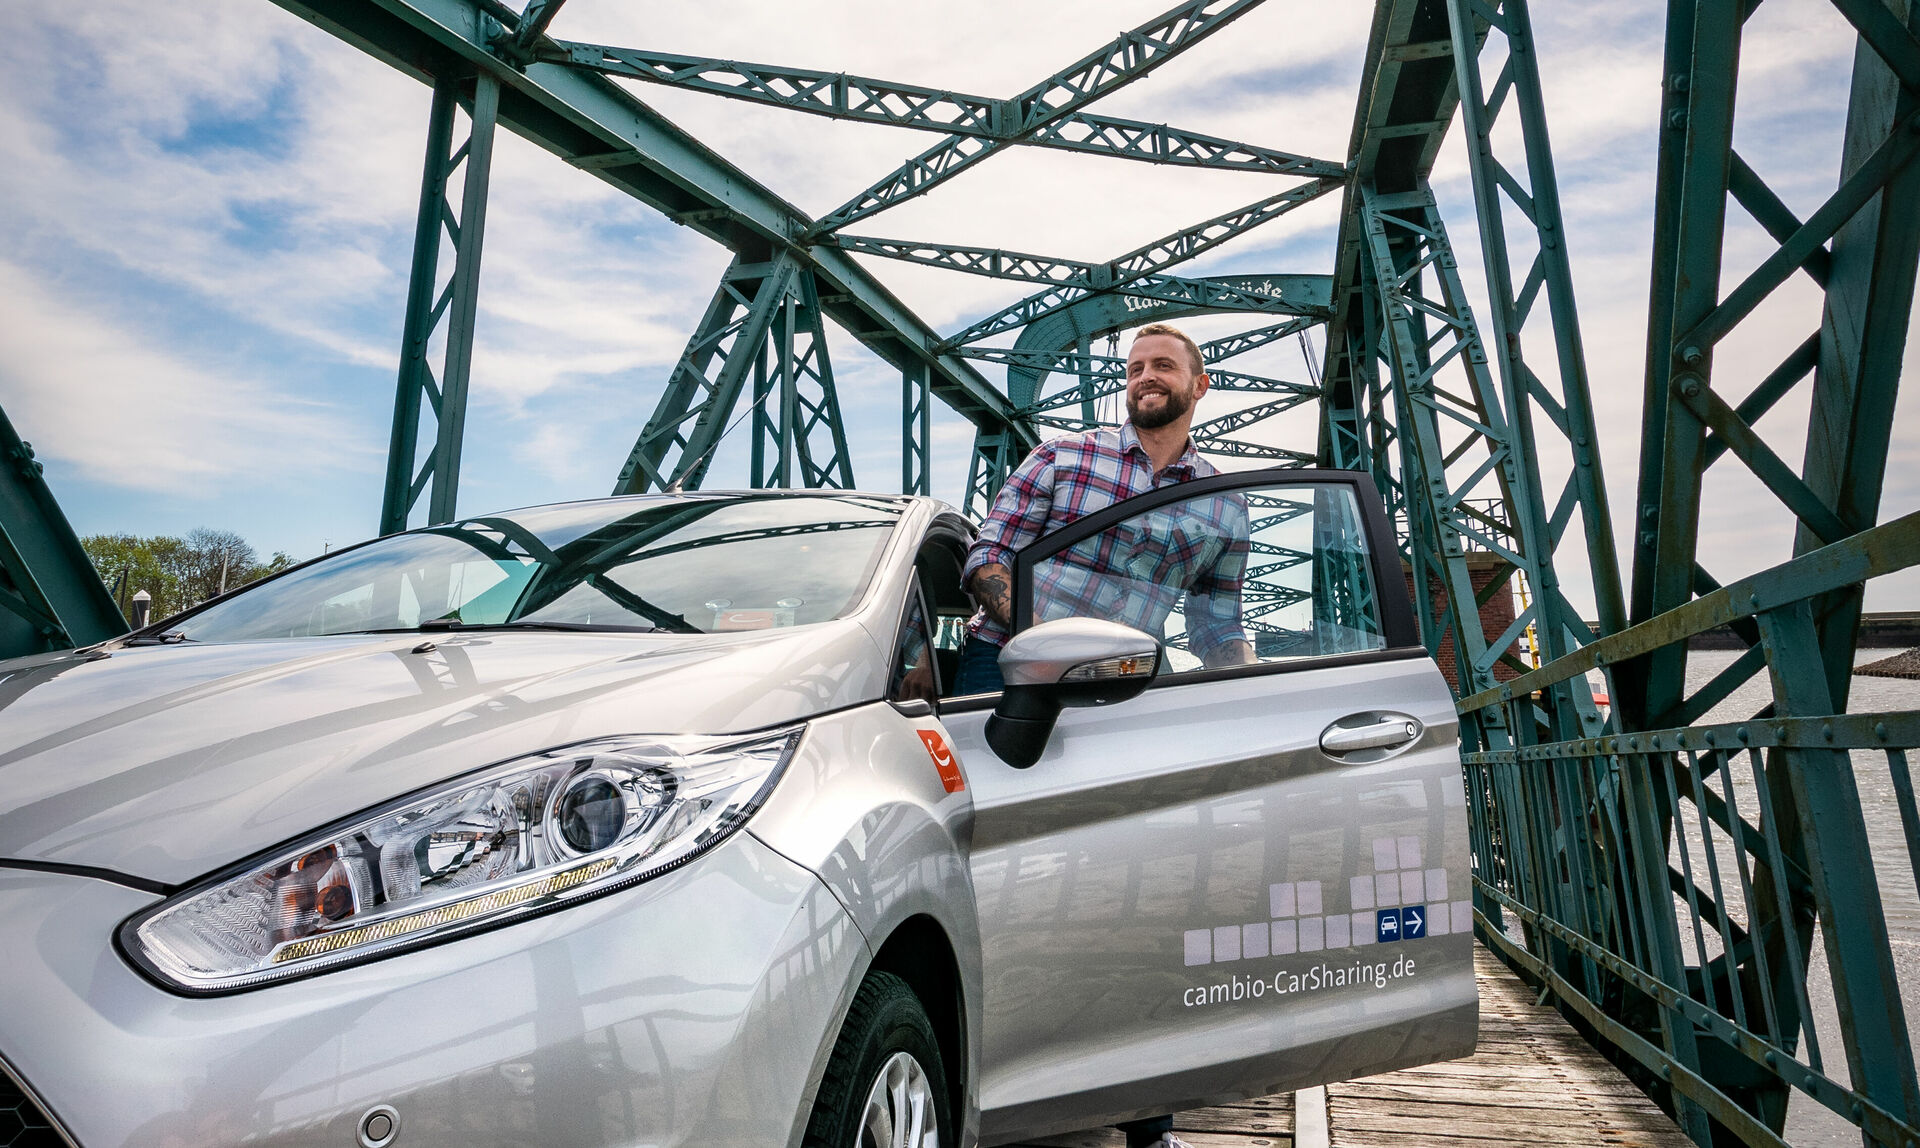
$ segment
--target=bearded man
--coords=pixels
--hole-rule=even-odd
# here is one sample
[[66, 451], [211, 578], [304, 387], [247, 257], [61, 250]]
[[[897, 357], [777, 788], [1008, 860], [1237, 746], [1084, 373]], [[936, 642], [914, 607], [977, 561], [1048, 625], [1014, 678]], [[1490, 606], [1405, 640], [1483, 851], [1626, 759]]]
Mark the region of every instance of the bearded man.
[[[1194, 340], [1168, 324], [1152, 324], [1137, 330], [1127, 358], [1127, 422], [1116, 429], [1098, 429], [1041, 443], [1015, 470], [1001, 490], [963, 569], [963, 581], [980, 608], [969, 624], [954, 693], [997, 692], [1003, 685], [997, 658], [1013, 627], [1012, 555], [1041, 535], [1137, 494], [1218, 473], [1195, 450], [1189, 436], [1195, 405], [1210, 385]], [[1190, 650], [1210, 666], [1236, 665], [1255, 660], [1241, 623], [1241, 590], [1248, 551], [1248, 520], [1244, 498], [1228, 495], [1181, 505], [1170, 514], [1149, 512], [1123, 547], [1116, 538], [1098, 537], [1066, 563], [1053, 563], [1035, 578], [1036, 614], [1043, 619], [1074, 614], [1113, 618], [1157, 634], [1174, 606], [1184, 599]], [[1171, 1115], [1118, 1124], [1130, 1148], [1189, 1148], [1173, 1134]], [[1177, 547], [1158, 535], [1185, 531], [1188, 545]], [[1194, 534], [1205, 535], [1206, 545], [1192, 546]]]
[[[969, 625], [956, 676], [955, 694], [990, 692], [1003, 688], [997, 658], [1013, 628], [1011, 555], [1043, 534], [1134, 495], [1218, 473], [1195, 450], [1189, 436], [1196, 405], [1211, 383], [1195, 342], [1174, 326], [1153, 323], [1136, 331], [1127, 359], [1127, 422], [1116, 429], [1098, 429], [1041, 443], [1013, 473], [1000, 491], [963, 568], [963, 581], [979, 607]], [[1204, 557], [1204, 568], [1182, 570], [1165, 585], [1146, 585], [1123, 570], [1096, 569], [1118, 561], [1099, 547], [1073, 571], [1061, 571], [1062, 586], [1035, 585], [1037, 611], [1043, 618], [1076, 614], [1114, 618], [1156, 633], [1174, 606], [1185, 596], [1190, 648], [1209, 667], [1252, 662], [1253, 652], [1240, 625], [1240, 592], [1247, 550], [1244, 504], [1235, 498], [1219, 499], [1205, 526], [1222, 538]], [[1111, 605], [1096, 608], [1085, 584], [1097, 582]], [[1125, 602], [1110, 603], [1124, 589]]]

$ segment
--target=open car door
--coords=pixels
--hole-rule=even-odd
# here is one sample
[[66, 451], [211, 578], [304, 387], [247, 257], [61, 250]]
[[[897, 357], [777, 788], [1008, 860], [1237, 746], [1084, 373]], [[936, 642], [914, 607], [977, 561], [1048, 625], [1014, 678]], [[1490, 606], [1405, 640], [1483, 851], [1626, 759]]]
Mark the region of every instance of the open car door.
[[1378, 495], [1365, 475], [1343, 471], [1275, 470], [1224, 475], [1155, 490], [1094, 513], [1036, 541], [1016, 557], [1016, 631], [1061, 616], [1093, 616], [1147, 629], [1166, 644], [1160, 674], [1142, 695], [1109, 707], [1064, 709], [1034, 767], [1016, 771], [989, 749], [982, 729], [997, 695], [949, 701], [943, 717], [973, 788], [976, 816], [972, 866], [984, 946], [983, 1143], [992, 1144], [1334, 1081], [1471, 1053], [1476, 1035], [1467, 821], [1452, 699], [1440, 672], [1417, 638], [1403, 570]]

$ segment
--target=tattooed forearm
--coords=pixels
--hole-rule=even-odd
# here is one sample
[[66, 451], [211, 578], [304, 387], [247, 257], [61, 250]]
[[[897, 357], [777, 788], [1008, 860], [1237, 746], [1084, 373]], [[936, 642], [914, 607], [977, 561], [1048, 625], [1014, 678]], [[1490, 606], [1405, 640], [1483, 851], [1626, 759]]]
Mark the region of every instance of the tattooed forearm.
[[969, 587], [976, 600], [986, 611], [991, 618], [1002, 626], [1010, 626], [1012, 619], [1012, 595], [1011, 574], [1006, 566], [990, 563], [979, 568], [972, 576]]

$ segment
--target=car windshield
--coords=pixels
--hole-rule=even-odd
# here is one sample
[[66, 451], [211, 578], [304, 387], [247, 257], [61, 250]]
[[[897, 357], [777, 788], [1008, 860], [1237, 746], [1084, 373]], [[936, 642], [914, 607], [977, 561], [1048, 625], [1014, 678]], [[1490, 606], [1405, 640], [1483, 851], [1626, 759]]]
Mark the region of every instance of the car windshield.
[[179, 620], [167, 634], [202, 642], [371, 632], [485, 627], [712, 632], [788, 627], [832, 620], [856, 604], [900, 510], [889, 500], [857, 497], [731, 496], [685, 495], [565, 505], [472, 519], [383, 538], [281, 576]]

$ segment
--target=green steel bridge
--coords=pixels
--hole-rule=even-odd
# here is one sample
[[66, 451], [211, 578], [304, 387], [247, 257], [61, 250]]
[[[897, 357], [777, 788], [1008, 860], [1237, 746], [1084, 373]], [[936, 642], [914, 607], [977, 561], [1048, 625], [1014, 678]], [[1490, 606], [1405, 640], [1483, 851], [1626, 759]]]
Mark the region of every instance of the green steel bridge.
[[[1247, 329], [1204, 346], [1217, 388], [1250, 394], [1252, 405], [1195, 426], [1197, 445], [1215, 455], [1370, 472], [1402, 536], [1426, 644], [1455, 651], [1482, 938], [1634, 1077], [1697, 1143], [1779, 1144], [1789, 1101], [1828, 1109], [1873, 1144], [1920, 1146], [1920, 1097], [1905, 1001], [1877, 872], [1920, 873], [1920, 814], [1907, 755], [1920, 744], [1920, 711], [1847, 713], [1865, 582], [1920, 563], [1920, 513], [1883, 522], [1880, 509], [1920, 253], [1920, 8], [1913, 0], [1830, 0], [1858, 40], [1832, 192], [1802, 220], [1733, 146], [1743, 26], [1760, 0], [1668, 0], [1639, 467], [1630, 491], [1605, 482], [1527, 0], [1377, 0], [1347, 155], [1319, 157], [1099, 113], [1096, 102], [1187, 50], [1227, 51], [1233, 22], [1261, 0], [1184, 1], [1012, 96], [979, 95], [852, 75], [569, 41], [553, 34], [562, 0], [277, 0], [282, 6], [433, 89], [380, 530], [454, 520], [494, 138], [504, 127], [727, 248], [733, 256], [612, 487], [615, 494], [699, 486], [725, 433], [747, 419], [754, 486], [850, 487], [855, 482], [825, 332], [829, 318], [900, 374], [901, 491], [927, 492], [931, 403], [940, 401], [976, 428], [965, 499], [978, 512], [1023, 453], [1048, 433], [1091, 426], [1125, 379], [1109, 338], [1147, 318], [1242, 314]], [[1265, 173], [1272, 194], [1102, 262], [874, 235], [883, 213], [1012, 148], [1049, 148], [1164, 165]], [[928, 133], [928, 147], [822, 217], [811, 218], [648, 107], [646, 84]], [[23, 441], [0, 419], [0, 654], [96, 643], [126, 630]], [[1761, 571], [1718, 569], [1701, 544], [1712, 466], [1750, 471], [1796, 523], [1791, 552]], [[1183, 277], [1180, 265], [1325, 195], [1341, 204], [1335, 265], [1252, 275]], [[904, 261], [1021, 284], [1018, 301], [953, 333], [933, 330], [881, 285], [857, 256]], [[1715, 349], [1801, 276], [1823, 294], [1817, 325], [1763, 377], [1715, 368]], [[1476, 316], [1428, 178], [1454, 119], [1461, 121], [1472, 197], [1488, 307]], [[1312, 330], [1324, 352], [1306, 384], [1233, 371], [1233, 357]], [[1727, 626], [1746, 646], [1722, 671], [1688, 685], [1688, 637]], [[1742, 277], [1723, 274], [1733, 207], [1771, 235], [1773, 251]], [[1770, 439], [1756, 424], [1791, 395], [1811, 408], [1803, 445]], [[1733, 724], [1701, 724], [1710, 710], [1762, 674], [1772, 701]], [[1318, 440], [1281, 448], [1260, 426], [1297, 407], [1318, 411]], [[1895, 795], [1899, 832], [1870, 839], [1859, 793], [1863, 782]], [[1597, 633], [1562, 589], [1576, 565], [1593, 592]], [[1490, 633], [1476, 603], [1515, 595], [1518, 615]], [[1630, 504], [1630, 537], [1617, 539], [1609, 498]], [[1816, 995], [1830, 994], [1837, 1026], [1815, 1026]]]

